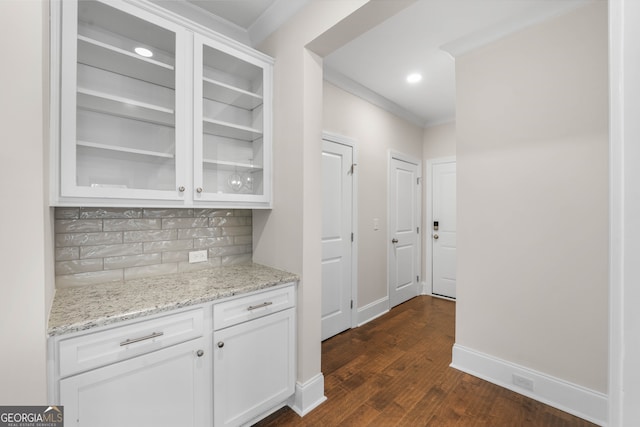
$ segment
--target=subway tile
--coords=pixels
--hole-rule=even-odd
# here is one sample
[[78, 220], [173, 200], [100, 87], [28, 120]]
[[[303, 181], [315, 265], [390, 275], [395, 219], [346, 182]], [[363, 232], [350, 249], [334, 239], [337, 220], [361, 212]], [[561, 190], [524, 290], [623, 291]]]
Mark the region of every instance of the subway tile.
[[56, 287], [63, 288], [82, 286], [102, 283], [116, 281], [122, 281], [124, 277], [124, 273], [123, 270], [110, 270], [106, 271], [102, 271], [81, 273], [69, 275], [56, 276]]
[[243, 264], [252, 262], [252, 254], [244, 254], [242, 255], [235, 255], [225, 256], [221, 258], [221, 265], [223, 266], [228, 265], [232, 265]]
[[233, 216], [234, 211], [227, 209], [198, 209], [194, 210], [194, 217], [222, 217]]
[[172, 240], [176, 240], [177, 234], [177, 230], [159, 230], [137, 231], [124, 231], [123, 242], [148, 242], [155, 241]]
[[106, 270], [150, 265], [162, 263], [162, 257], [161, 253], [153, 253], [149, 254], [144, 254], [124, 256], [104, 257], [104, 269]]
[[55, 243], [56, 247], [69, 246], [81, 246], [98, 245], [122, 243], [123, 236], [121, 232], [98, 232], [96, 233], [63, 233], [55, 235]]
[[222, 237], [223, 236], [243, 236], [252, 235], [252, 227], [250, 226], [242, 226], [238, 227], [220, 227]]
[[194, 228], [203, 228], [208, 227], [208, 218], [162, 218], [162, 229], [179, 229]]
[[194, 210], [186, 208], [162, 209], [145, 208], [143, 211], [143, 218], [173, 218], [194, 217]]
[[199, 238], [193, 240], [193, 245], [194, 249], [207, 249], [211, 247], [215, 247], [229, 245], [233, 244], [233, 237], [214, 237], [212, 238]]
[[234, 215], [234, 216], [247, 217], [251, 217], [252, 215], [252, 210], [248, 209], [237, 209], [233, 211]]
[[232, 246], [225, 246], [209, 248], [208, 251], [208, 255], [210, 258], [224, 256], [228, 255], [251, 254], [252, 250], [250, 246], [244, 245], [236, 245]]
[[103, 231], [103, 227], [102, 220], [83, 220], [79, 219], [63, 220], [55, 220], [54, 227], [56, 234], [62, 233], [83, 232], [96, 232]]
[[79, 217], [80, 208], [57, 207], [55, 209], [55, 218], [58, 219], [78, 219]]
[[141, 254], [143, 251], [143, 243], [129, 243], [125, 244], [102, 245], [92, 246], [84, 246], [80, 248], [80, 259], [91, 258], [101, 258], [115, 256], [121, 256]]
[[246, 226], [251, 225], [251, 217], [213, 217], [209, 219], [209, 227], [224, 226]]
[[197, 238], [216, 237], [220, 237], [220, 230], [213, 228], [188, 228], [184, 229], [178, 229], [178, 239], [190, 239]]
[[161, 219], [147, 219], [137, 218], [135, 219], [104, 219], [104, 231], [127, 231], [150, 230], [161, 229]]
[[85, 259], [81, 260], [59, 261], [55, 263], [55, 275], [64, 275], [88, 272], [99, 271], [103, 269], [103, 260], [99, 258], [97, 259]]
[[144, 253], [159, 252], [166, 251], [187, 250], [193, 248], [193, 240], [167, 240], [169, 241], [145, 242], [144, 245]]
[[107, 208], [80, 208], [80, 219], [94, 219], [117, 218], [142, 218], [142, 209], [136, 208], [113, 208], [109, 207]]
[[178, 265], [178, 272], [187, 272], [203, 270], [204, 269], [220, 267], [221, 265], [221, 260], [218, 256], [217, 258], [209, 258], [206, 262], [194, 263], [190, 264], [188, 261], [184, 262], [180, 262]]
[[80, 253], [80, 248], [76, 246], [77, 247], [63, 247], [55, 248], [55, 261], [65, 261], [70, 260], [79, 259]]
[[125, 280], [129, 280], [146, 277], [159, 276], [157, 275], [173, 274], [178, 272], [178, 263], [169, 263], [167, 264], [159, 264], [146, 266], [126, 268], [124, 270], [124, 276]]
[[242, 236], [234, 236], [234, 244], [237, 245], [252, 245], [252, 235], [246, 235]]
[[162, 257], [162, 263], [179, 262], [184, 261], [188, 261], [188, 257], [189, 251], [166, 251], [161, 253]]

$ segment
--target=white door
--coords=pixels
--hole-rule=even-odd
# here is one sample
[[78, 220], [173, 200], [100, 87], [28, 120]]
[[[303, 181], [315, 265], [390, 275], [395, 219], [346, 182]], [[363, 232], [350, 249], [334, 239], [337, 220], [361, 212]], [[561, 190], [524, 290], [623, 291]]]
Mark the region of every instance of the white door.
[[453, 162], [434, 164], [432, 171], [432, 192], [433, 196], [431, 233], [433, 276], [432, 293], [456, 299], [456, 264], [457, 260], [456, 253], [456, 164], [454, 160]]
[[413, 163], [392, 157], [390, 164], [389, 195], [389, 234], [390, 238], [389, 247], [389, 288], [390, 308], [418, 295], [418, 288], [420, 269], [420, 249], [419, 228], [421, 207], [420, 202], [420, 169], [419, 162]]
[[322, 340], [326, 339], [351, 327], [352, 275], [352, 210], [353, 188], [353, 147], [327, 140], [323, 140], [322, 165], [322, 224]]

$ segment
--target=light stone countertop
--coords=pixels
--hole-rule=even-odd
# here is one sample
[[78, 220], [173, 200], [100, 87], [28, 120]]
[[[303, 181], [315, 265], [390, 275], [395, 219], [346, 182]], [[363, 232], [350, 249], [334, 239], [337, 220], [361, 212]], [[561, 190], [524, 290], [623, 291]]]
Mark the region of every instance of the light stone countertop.
[[58, 289], [55, 295], [48, 323], [48, 336], [54, 336], [75, 332], [159, 313], [271, 287], [299, 280], [297, 275], [258, 264], [241, 264], [209, 269], [193, 272], [151, 277], [120, 282], [115, 282], [71, 288]]

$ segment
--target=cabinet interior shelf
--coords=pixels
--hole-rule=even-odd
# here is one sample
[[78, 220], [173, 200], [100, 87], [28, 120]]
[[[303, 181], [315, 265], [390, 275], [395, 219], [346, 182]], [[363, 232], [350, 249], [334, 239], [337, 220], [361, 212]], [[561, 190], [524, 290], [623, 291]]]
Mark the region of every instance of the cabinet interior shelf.
[[90, 110], [133, 119], [146, 121], [162, 125], [173, 126], [175, 122], [173, 109], [137, 101], [93, 90], [78, 87], [77, 92], [77, 99], [78, 107]]
[[116, 146], [79, 140], [77, 142], [77, 146], [82, 147], [92, 148], [111, 151], [116, 152], [133, 154], [153, 157], [173, 159], [175, 156], [170, 153], [165, 153], [147, 150], [144, 150], [126, 147]]
[[244, 90], [210, 78], [204, 77], [203, 80], [203, 95], [205, 98], [234, 106], [248, 110], [252, 110], [263, 104], [263, 98], [261, 95]]
[[208, 134], [246, 141], [254, 141], [262, 137], [263, 134], [261, 130], [228, 122], [207, 118], [203, 118], [203, 132]]
[[219, 170], [227, 171], [250, 172], [256, 172], [261, 171], [264, 169], [260, 166], [253, 165], [249, 163], [228, 161], [213, 159], [208, 159], [204, 158], [203, 161], [204, 165], [215, 166]]
[[174, 66], [150, 58], [146, 58], [125, 50], [90, 38], [82, 35], [78, 35], [78, 62], [101, 69], [135, 78], [169, 88], [175, 88], [175, 71]]

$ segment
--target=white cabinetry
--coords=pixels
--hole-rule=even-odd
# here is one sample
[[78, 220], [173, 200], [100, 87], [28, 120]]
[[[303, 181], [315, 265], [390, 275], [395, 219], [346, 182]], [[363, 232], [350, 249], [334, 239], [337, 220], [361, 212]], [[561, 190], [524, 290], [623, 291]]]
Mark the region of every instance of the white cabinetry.
[[[194, 25], [148, 2], [85, 0], [54, 3], [53, 63], [60, 63], [59, 109], [54, 95], [53, 111], [59, 111], [59, 142], [53, 149], [53, 205], [125, 205], [241, 207], [271, 207], [271, 58]], [[56, 36], [56, 22], [60, 23], [60, 40]]]
[[214, 349], [214, 423], [216, 427], [241, 425], [253, 420], [279, 404], [283, 404], [294, 393], [295, 375], [295, 320], [293, 287], [264, 293], [214, 306], [214, 325], [233, 325], [213, 332]]

